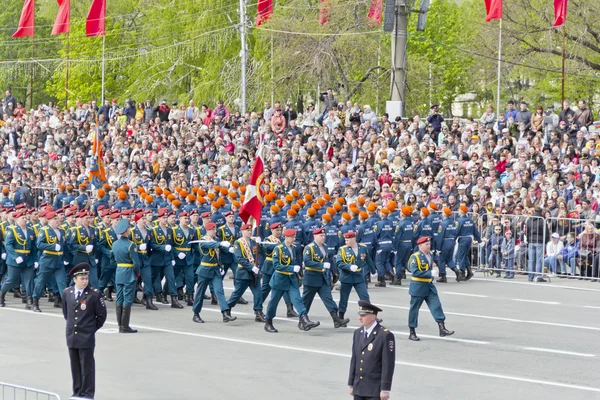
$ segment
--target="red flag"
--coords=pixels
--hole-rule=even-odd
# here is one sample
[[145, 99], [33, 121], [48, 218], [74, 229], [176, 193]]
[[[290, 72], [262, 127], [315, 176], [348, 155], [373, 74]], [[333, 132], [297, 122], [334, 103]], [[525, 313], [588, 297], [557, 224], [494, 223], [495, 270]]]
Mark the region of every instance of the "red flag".
[[268, 20], [273, 12], [273, 0], [258, 0], [257, 7], [256, 26], [259, 26], [267, 20]]
[[319, 24], [323, 25], [329, 22], [330, 11], [330, 7], [331, 5], [330, 0], [320, 0], [319, 19]]
[[367, 16], [368, 20], [378, 25], [381, 25], [382, 21], [382, 17], [383, 1], [381, 0], [372, 0], [372, 2]]
[[502, 19], [502, 0], [483, 0], [485, 1], [486, 11], [486, 22], [490, 22], [493, 19]]
[[64, 33], [68, 33], [70, 30], [70, 0], [57, 0], [60, 7], [59, 8], [51, 34], [54, 35]]
[[262, 184], [264, 176], [263, 148], [262, 137], [261, 138], [261, 142], [258, 148], [256, 160], [252, 170], [252, 173], [248, 184], [246, 187], [246, 194], [243, 205], [241, 207], [239, 213], [240, 218], [247, 224], [250, 217], [253, 217], [256, 222], [257, 227], [260, 223], [261, 215], [263, 203], [262, 194], [260, 187]]
[[98, 129], [95, 133], [93, 137], [91, 159], [90, 157], [89, 178], [90, 182], [97, 188], [101, 188], [103, 184], [107, 181], [104, 168], [103, 161], [102, 142], [102, 138], [101, 134]]
[[105, 34], [106, 3], [106, 0], [93, 0], [92, 4], [87, 17], [86, 24], [86, 36], [104, 36]]
[[20, 37], [30, 37], [34, 36], [34, 22], [35, 0], [25, 0], [19, 22], [17, 30], [12, 36], [13, 38]]
[[555, 21], [553, 26], [556, 27], [563, 25], [565, 23], [566, 19], [568, 0], [554, 0], [554, 5]]

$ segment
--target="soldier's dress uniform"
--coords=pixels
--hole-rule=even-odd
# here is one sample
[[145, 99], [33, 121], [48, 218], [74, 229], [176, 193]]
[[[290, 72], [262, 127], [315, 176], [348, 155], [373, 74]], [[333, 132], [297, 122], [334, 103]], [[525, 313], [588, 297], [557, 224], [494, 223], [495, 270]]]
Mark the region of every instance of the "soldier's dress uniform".
[[228, 308], [232, 309], [249, 286], [253, 296], [253, 307], [256, 317], [256, 322], [266, 322], [262, 310], [262, 297], [260, 280], [260, 276], [257, 269], [253, 270], [255, 268], [254, 251], [256, 244], [252, 239], [246, 239], [242, 237], [235, 242], [234, 249], [234, 255], [237, 263], [237, 267], [235, 271], [235, 289], [228, 301]]
[[[103, 230], [98, 244], [102, 253], [101, 264], [101, 272], [100, 281], [98, 289], [102, 292], [109, 284], [114, 282], [116, 271], [116, 264], [112, 250], [113, 244], [118, 238], [112, 226]], [[109, 300], [112, 301], [112, 299], [109, 292]]]
[[137, 225], [131, 229], [131, 240], [138, 246], [138, 258], [140, 262], [140, 272], [143, 285], [143, 292], [146, 303], [146, 308], [148, 309], [157, 310], [158, 308], [154, 305], [152, 301], [154, 294], [152, 275], [152, 270], [148, 253], [149, 247], [149, 233], [148, 229], [144, 235]]
[[[95, 393], [95, 363], [94, 358], [95, 334], [105, 323], [107, 314], [102, 294], [99, 290], [88, 285], [78, 294], [78, 289], [73, 286], [66, 289], [62, 292], [63, 302], [62, 309], [66, 324], [66, 339], [69, 353], [73, 385], [73, 397], [89, 398], [93, 400]], [[75, 276], [81, 273], [89, 273], [89, 264], [77, 264], [69, 274]]]
[[[57, 294], [62, 293], [66, 286], [66, 273], [63, 261], [63, 254], [66, 239], [62, 233], [57, 229], [56, 231], [49, 226], [43, 226], [40, 230], [36, 243], [36, 247], [41, 251], [39, 262], [39, 270], [35, 280], [35, 285], [33, 295], [34, 311], [40, 312], [39, 305], [39, 301], [48, 280], [52, 278], [55, 282], [58, 289]], [[60, 307], [60, 294], [55, 297], [55, 306]]]
[[[364, 276], [364, 270], [368, 269], [374, 274], [375, 267], [366, 246], [358, 243], [356, 251], [349, 246], [343, 245], [338, 252], [337, 259], [337, 265], [340, 272], [340, 290], [339, 313], [340, 318], [344, 318], [344, 315], [347, 309], [348, 301], [352, 288], [354, 288], [360, 300], [369, 302], [370, 298]], [[354, 232], [348, 232], [346, 237], [354, 237]], [[353, 264], [357, 266], [356, 270], [352, 271]]]
[[[154, 288], [157, 293], [162, 292], [162, 288], [160, 283], [161, 273], [164, 274], [167, 285], [167, 289], [171, 297], [171, 308], [184, 308], [177, 300], [177, 290], [175, 282], [173, 251], [172, 247], [173, 243], [172, 232], [169, 227], [162, 228], [159, 224], [151, 230], [150, 237], [150, 244], [151, 250], [150, 263], [152, 267], [152, 278], [154, 282]], [[167, 299], [167, 293], [163, 293], [161, 297], [164, 304], [168, 304]]]
[[34, 231], [28, 228], [23, 229], [17, 225], [11, 225], [6, 228], [5, 245], [7, 270], [7, 277], [1, 286], [0, 291], [0, 307], [4, 307], [4, 294], [14, 287], [18, 287], [18, 282], [20, 281], [27, 296], [27, 309], [31, 309], [33, 302], [32, 298], [34, 290], [34, 263], [37, 261], [35, 255], [36, 251]]
[[[370, 328], [361, 327], [354, 331], [351, 360], [349, 373], [348, 384], [353, 390], [354, 400], [371, 400], [380, 399], [381, 391], [391, 391], [395, 362], [395, 339], [393, 333], [375, 321]], [[376, 314], [382, 310], [365, 301], [359, 300], [359, 314]]]
[[186, 301], [189, 306], [193, 305], [193, 297], [195, 281], [192, 246], [188, 243], [199, 239], [196, 235], [196, 231], [189, 225], [186, 233], [180, 225], [172, 227], [172, 232], [173, 238], [175, 259], [174, 274], [176, 277], [182, 274], [186, 289], [186, 293], [185, 295]]
[[[68, 248], [72, 254], [72, 264], [75, 265], [82, 263], [87, 263], [90, 265], [89, 280], [91, 286], [95, 288], [99, 288], [99, 278], [97, 266], [95, 259], [94, 251], [97, 246], [97, 239], [95, 230], [92, 228], [86, 229], [83, 225], [79, 225], [72, 228], [68, 240]], [[87, 252], [87, 246], [92, 246], [92, 252]]]
[[463, 275], [467, 270], [466, 280], [470, 279], [473, 275], [471, 268], [469, 257], [469, 254], [473, 240], [473, 237], [477, 242], [481, 242], [480, 234], [476, 227], [474, 221], [466, 214], [459, 217], [456, 235], [458, 242], [458, 246], [456, 255], [456, 259], [461, 272]]
[[129, 222], [125, 219], [121, 219], [114, 231], [119, 235], [119, 239], [113, 243], [112, 249], [117, 267], [116, 272], [115, 281], [117, 290], [116, 307], [117, 322], [122, 333], [132, 333], [136, 331], [129, 327], [131, 308], [134, 300], [137, 276], [140, 272], [140, 264], [137, 252], [137, 245], [122, 235], [130, 229]]

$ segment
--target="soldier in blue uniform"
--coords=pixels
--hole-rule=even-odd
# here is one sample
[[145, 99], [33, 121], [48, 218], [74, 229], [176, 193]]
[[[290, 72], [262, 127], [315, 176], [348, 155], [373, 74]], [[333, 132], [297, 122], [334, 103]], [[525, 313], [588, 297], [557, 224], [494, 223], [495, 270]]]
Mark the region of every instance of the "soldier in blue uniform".
[[337, 255], [337, 265], [340, 272], [340, 282], [341, 286], [340, 290], [339, 313], [339, 317], [343, 320], [347, 307], [348, 301], [352, 288], [354, 288], [360, 300], [370, 301], [367, 286], [364, 277], [364, 270], [367, 269], [373, 273], [376, 271], [374, 264], [365, 246], [357, 243], [355, 232], [350, 231], [344, 234], [345, 241], [345, 245], [340, 248]]
[[188, 306], [193, 306], [193, 297], [195, 281], [192, 247], [189, 242], [199, 240], [194, 230], [190, 228], [188, 223], [189, 219], [189, 214], [185, 211], [179, 214], [179, 225], [172, 226], [175, 260], [174, 272], [175, 276], [182, 274], [186, 289], [185, 300]]
[[64, 300], [62, 308], [63, 314], [66, 321], [66, 339], [69, 352], [70, 362], [73, 384], [73, 392], [72, 397], [93, 399], [95, 394], [95, 362], [94, 358], [95, 334], [105, 323], [107, 316], [106, 308], [100, 291], [88, 285], [89, 265], [82, 263], [77, 265], [70, 271], [69, 275], [73, 276], [74, 285], [62, 291]]
[[457, 223], [452, 218], [452, 213], [451, 209], [444, 207], [442, 214], [442, 221], [438, 228], [438, 234], [436, 238], [438, 241], [437, 247], [439, 252], [437, 265], [439, 266], [440, 276], [435, 282], [445, 283], [447, 282], [446, 273], [446, 267], [450, 268], [456, 275], [457, 283], [462, 280], [461, 274], [455, 265], [454, 258], [453, 259], [457, 232]]
[[88, 186], [84, 184], [80, 184], [79, 187], [79, 195], [75, 199], [76, 204], [79, 209], [85, 209], [88, 204], [89, 197], [88, 196], [86, 192]]
[[303, 235], [302, 239], [303, 247], [307, 246], [307, 245], [313, 241], [312, 231], [320, 226], [320, 222], [316, 217], [317, 211], [312, 207], [307, 210], [307, 217], [306, 221], [303, 225]]
[[206, 231], [205, 234], [198, 244], [200, 248], [201, 260], [196, 272], [198, 279], [198, 284], [195, 295], [193, 307], [193, 322], [200, 323], [204, 323], [200, 316], [203, 304], [203, 296], [210, 283], [212, 283], [223, 317], [223, 322], [230, 322], [238, 319], [230, 315], [228, 303], [224, 295], [223, 283], [222, 283], [225, 272], [221, 266], [218, 254], [219, 248], [222, 247], [233, 253], [234, 250], [229, 241], [218, 242], [215, 237], [216, 231], [216, 224], [210, 221], [204, 225]]
[[211, 222], [214, 222], [217, 226], [217, 228], [223, 226], [226, 222], [225, 218], [221, 212], [217, 202], [213, 202], [211, 206]]
[[338, 308], [332, 298], [330, 282], [327, 273], [331, 267], [331, 263], [325, 245], [325, 228], [319, 228], [313, 231], [314, 241], [305, 248], [303, 257], [304, 265], [304, 275], [302, 279], [303, 288], [302, 301], [308, 313], [316, 294], [318, 294], [323, 303], [331, 315], [335, 328], [345, 327], [350, 319], [343, 319], [339, 317]]
[[140, 273], [143, 286], [143, 297], [141, 303], [146, 306], [146, 309], [153, 310], [158, 310], [157, 306], [153, 304], [154, 290], [152, 276], [152, 268], [150, 264], [149, 251], [149, 234], [150, 234], [148, 226], [152, 224], [152, 210], [143, 210], [138, 212], [136, 217], [137, 221], [133, 228], [131, 228], [131, 241], [137, 245], [138, 254], [138, 258], [140, 262]]
[[70, 229], [70, 233], [68, 239], [68, 248], [72, 254], [72, 263], [75, 265], [82, 263], [90, 264], [89, 279], [90, 284], [97, 289], [99, 285], [99, 279], [97, 266], [95, 260], [94, 250], [97, 245], [97, 239], [95, 230], [90, 227], [90, 223], [94, 213], [82, 210], [77, 215], [81, 223]]
[[[259, 251], [264, 257], [264, 259], [261, 270], [262, 278], [262, 283], [261, 294], [263, 305], [271, 290], [270, 282], [274, 273], [273, 258], [273, 252], [275, 247], [281, 243], [282, 227], [280, 222], [276, 222], [270, 226], [271, 235], [265, 238], [260, 244]], [[288, 292], [284, 292], [283, 297], [286, 305], [288, 318], [297, 318], [298, 314], [294, 310], [293, 305], [290, 300]]]
[[395, 231], [392, 221], [388, 219], [389, 211], [386, 207], [380, 210], [380, 220], [372, 227], [375, 239], [373, 244], [376, 252], [375, 261], [378, 276], [378, 280], [381, 286], [386, 286], [385, 277], [391, 274], [393, 258], [393, 243]]
[[104, 293], [106, 300], [113, 302], [112, 293], [114, 287], [108, 285], [114, 282], [116, 271], [116, 264], [112, 250], [112, 245], [118, 238], [114, 230], [114, 229], [121, 218], [119, 211], [113, 211], [110, 216], [110, 221], [111, 225], [102, 231], [98, 243], [101, 253], [101, 272], [99, 285], [98, 289]]
[[359, 319], [361, 327], [354, 331], [350, 368], [348, 381], [349, 393], [356, 400], [388, 400], [391, 389], [395, 363], [395, 338], [393, 333], [379, 323], [376, 315], [383, 310], [364, 300], [359, 300]]
[[65, 192], [66, 188], [63, 184], [59, 184], [58, 187], [58, 193], [55, 197], [54, 199], [53, 206], [54, 210], [56, 210], [62, 207], [63, 207], [63, 200], [68, 196]]
[[230, 315], [231, 310], [236, 304], [247, 288], [249, 287], [253, 295], [253, 307], [255, 314], [255, 322], [266, 322], [265, 316], [262, 310], [262, 297], [258, 264], [255, 259], [256, 255], [255, 249], [257, 245], [251, 238], [253, 228], [251, 224], [242, 224], [241, 229], [242, 237], [236, 240], [233, 248], [237, 267], [235, 271], [235, 289], [228, 301], [228, 315]]
[[[472, 278], [473, 274], [470, 263], [469, 255], [472, 243], [476, 244], [481, 241], [480, 234], [477, 229], [473, 220], [467, 215], [468, 209], [465, 205], [461, 205], [458, 213], [459, 215], [457, 231], [458, 245], [456, 257], [461, 273], [461, 279], [468, 280]], [[467, 271], [466, 277], [465, 275], [465, 271]]]
[[[415, 227], [414, 236], [412, 237], [419, 238], [423, 236], [428, 236], [432, 242], [433, 238], [433, 229], [432, 224], [430, 218], [430, 210], [424, 207], [420, 211], [420, 220], [416, 223]], [[414, 253], [418, 250], [418, 246], [412, 249]]]
[[307, 331], [320, 325], [318, 321], [310, 321], [307, 315], [307, 311], [300, 296], [298, 280], [297, 274], [301, 272], [300, 260], [295, 259], [295, 251], [293, 243], [296, 241], [296, 230], [289, 229], [284, 231], [284, 242], [276, 246], [273, 252], [273, 259], [274, 273], [270, 282], [272, 290], [270, 300], [267, 307], [266, 321], [264, 329], [270, 333], [276, 333], [278, 332], [273, 325], [273, 318], [275, 318], [278, 304], [285, 292], [288, 292], [291, 301], [298, 312], [299, 316], [299, 321], [298, 328], [302, 330]]
[[401, 285], [401, 280], [406, 278], [406, 270], [409, 258], [412, 252], [414, 245], [414, 239], [415, 223], [412, 216], [413, 209], [409, 206], [404, 206], [401, 211], [401, 219], [397, 226], [394, 238], [394, 243], [393, 247], [396, 251], [395, 260], [395, 267], [396, 275], [392, 285]]
[[58, 228], [59, 221], [55, 212], [49, 212], [45, 215], [48, 220], [48, 226], [42, 227], [36, 241], [36, 248], [41, 251], [39, 261], [39, 270], [35, 280], [35, 286], [33, 296], [33, 303], [32, 310], [35, 312], [41, 312], [39, 305], [39, 301], [48, 280], [53, 279], [58, 289], [56, 294], [54, 307], [61, 308], [61, 300], [60, 295], [64, 290], [66, 286], [66, 274], [63, 262], [63, 253], [66, 239]]
[[296, 257], [300, 258], [304, 247], [303, 238], [303, 223], [298, 219], [296, 210], [290, 208], [287, 212], [287, 222], [284, 227], [284, 229], [293, 229], [297, 230], [296, 241], [294, 244], [297, 252]]
[[431, 224], [432, 228], [433, 235], [431, 239], [431, 251], [434, 262], [438, 265], [438, 258], [440, 250], [437, 246], [439, 242], [438, 237], [439, 231], [439, 227], [442, 219], [440, 213], [438, 213], [438, 207], [436, 203], [430, 202], [428, 206], [430, 213], [429, 219]]
[[140, 265], [137, 253], [137, 245], [129, 240], [131, 233], [129, 221], [126, 219], [121, 219], [115, 227], [115, 232], [119, 238], [113, 245], [112, 248], [117, 267], [115, 281], [117, 289], [116, 303], [116, 315], [120, 333], [135, 333], [138, 331], [129, 327], [132, 306], [135, 294], [135, 289], [138, 276], [140, 272]]
[[[327, 213], [322, 216], [323, 223], [322, 227], [325, 231], [324, 245], [326, 252], [325, 261], [330, 262], [331, 268], [326, 273], [327, 279], [331, 279], [332, 286], [339, 280], [339, 273], [335, 261], [335, 257], [339, 248], [341, 237], [342, 239], [341, 233], [337, 225], [333, 221], [332, 213]], [[335, 213], [334, 209], [331, 210]]]
[[74, 191], [74, 187], [71, 185], [67, 185], [66, 189], [67, 193], [67, 194], [62, 200], [62, 204], [60, 204], [61, 209], [62, 208], [66, 208], [71, 205], [73, 205], [70, 203], [74, 202], [75, 198]]
[[4, 244], [6, 255], [6, 262], [8, 271], [6, 280], [2, 284], [0, 290], [0, 307], [5, 307], [5, 294], [14, 287], [18, 287], [20, 281], [27, 297], [26, 300], [26, 309], [31, 309], [33, 305], [34, 273], [34, 268], [39, 267], [36, 258], [36, 249], [35, 236], [33, 231], [27, 227], [27, 218], [24, 211], [18, 211], [13, 215], [16, 221], [16, 225], [8, 226], [4, 240]]
[[417, 241], [418, 251], [412, 254], [409, 260], [409, 267], [412, 274], [411, 281], [409, 288], [409, 294], [411, 297], [409, 313], [409, 326], [410, 332], [409, 339], [413, 341], [420, 341], [415, 331], [418, 325], [418, 318], [419, 310], [423, 302], [426, 302], [439, 328], [439, 334], [441, 337], [453, 335], [454, 331], [447, 330], [445, 326], [445, 316], [443, 312], [436, 287], [433, 283], [432, 266], [432, 257], [430, 252], [431, 240], [429, 236], [421, 236]]

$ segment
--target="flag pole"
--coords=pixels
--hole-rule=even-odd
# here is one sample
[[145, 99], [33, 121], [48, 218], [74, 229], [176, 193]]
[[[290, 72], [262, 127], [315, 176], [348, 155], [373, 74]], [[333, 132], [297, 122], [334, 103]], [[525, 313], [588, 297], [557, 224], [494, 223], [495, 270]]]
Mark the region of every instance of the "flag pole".
[[562, 29], [562, 69], [561, 90], [561, 108], [564, 103], [565, 99], [565, 25], [563, 22]]
[[67, 32], [67, 41], [66, 62], [66, 71], [65, 92], [65, 109], [68, 109], [68, 98], [69, 88], [68, 90], [69, 82], [69, 61], [70, 41], [70, 32]]
[[497, 103], [496, 116], [499, 116], [500, 110], [500, 104], [501, 82], [501, 65], [502, 43], [502, 18], [500, 18], [499, 29], [498, 46], [498, 50], [497, 73]]
[[101, 87], [101, 104], [104, 104], [105, 92], [105, 34], [103, 34], [102, 39], [102, 66]]
[[33, 84], [34, 56], [34, 36], [31, 36], [31, 42], [32, 60], [30, 66], [30, 106], [33, 110], [34, 107], [33, 102]]

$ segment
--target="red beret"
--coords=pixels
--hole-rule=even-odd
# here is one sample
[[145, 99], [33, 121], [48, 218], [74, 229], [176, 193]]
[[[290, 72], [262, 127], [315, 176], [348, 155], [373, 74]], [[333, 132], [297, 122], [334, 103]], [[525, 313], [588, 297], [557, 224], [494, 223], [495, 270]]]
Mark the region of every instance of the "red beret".
[[323, 228], [317, 228], [315, 229], [314, 229], [312, 233], [313, 233], [313, 235], [323, 234], [325, 233], [325, 229]]
[[126, 216], [131, 215], [133, 211], [132, 209], [126, 209], [121, 212], [121, 215]]
[[104, 205], [99, 205], [96, 209], [98, 212], [106, 208], [106, 206]]
[[212, 222], [210, 222], [206, 224], [205, 227], [206, 230], [211, 230], [216, 228], [216, 224]]
[[205, 212], [200, 215], [202, 219], [203, 218], [210, 218], [212, 214], [210, 213], [212, 212]]
[[168, 214], [168, 210], [164, 208], [158, 211], [157, 217], [159, 218], [165, 216], [169, 215]]
[[62, 213], [64, 212], [64, 208], [60, 208], [54, 211], [57, 215]]
[[17, 210], [18, 210], [22, 209], [26, 207], [26, 204], [24, 203], [22, 203], [18, 205], [14, 208]]
[[418, 245], [429, 242], [430, 241], [430, 237], [426, 236], [422, 237], [418, 238], [416, 244]]
[[108, 209], [103, 209], [102, 211], [101, 209], [100, 216], [103, 217], [108, 216], [110, 214], [110, 210]]
[[117, 219], [121, 218], [121, 213], [117, 212], [116, 213], [112, 213], [111, 215], [111, 219]]
[[52, 219], [56, 217], [58, 215], [55, 213], [56, 212], [50, 211], [46, 213], [46, 218], [48, 219]]
[[352, 231], [348, 231], [350, 232], [347, 232], [343, 235], [345, 239], [346, 238], [354, 238], [356, 237], [356, 233]]
[[47, 206], [50, 204], [47, 202], [45, 202], [39, 205], [41, 206], [38, 207], [42, 208]]
[[241, 228], [239, 229], [244, 230], [251, 230], [253, 228], [252, 224], [245, 223], [247, 224], [242, 224]]
[[13, 216], [14, 218], [18, 218], [26, 214], [25, 213], [24, 211], [16, 211]]
[[194, 209], [192, 210], [188, 213], [190, 217], [191, 216], [194, 215], [198, 215], [199, 213], [198, 209]]
[[296, 235], [296, 230], [294, 229], [287, 229], [283, 232], [284, 236], [289, 237]]
[[188, 212], [183, 212], [179, 214], [179, 217], [185, 217], [189, 216]]
[[231, 215], [234, 215], [233, 211], [229, 211], [222, 214], [224, 215], [222, 216], [227, 217]]
[[279, 228], [281, 228], [281, 223], [279, 222], [275, 222], [270, 225], [270, 229], [273, 230]]

